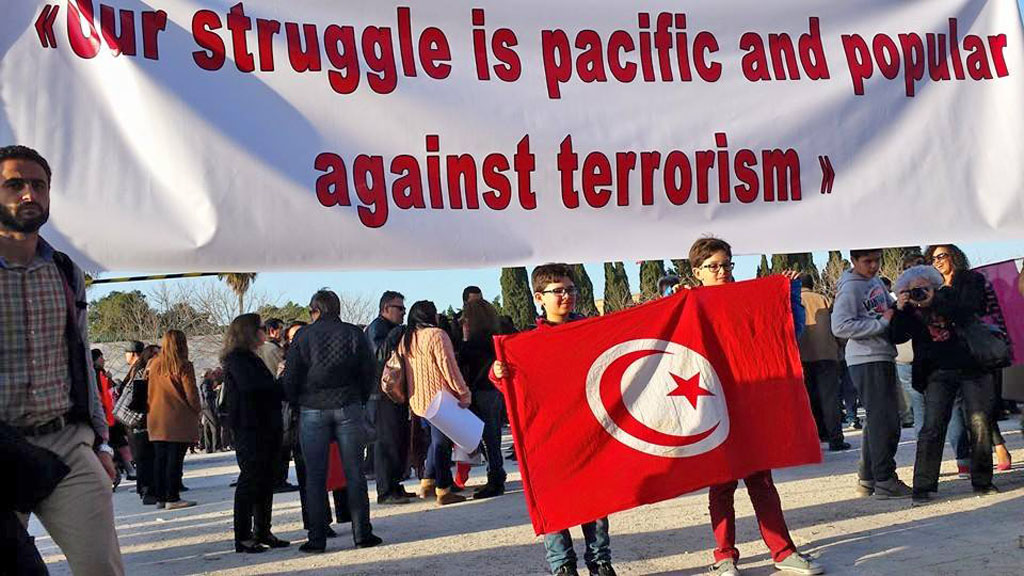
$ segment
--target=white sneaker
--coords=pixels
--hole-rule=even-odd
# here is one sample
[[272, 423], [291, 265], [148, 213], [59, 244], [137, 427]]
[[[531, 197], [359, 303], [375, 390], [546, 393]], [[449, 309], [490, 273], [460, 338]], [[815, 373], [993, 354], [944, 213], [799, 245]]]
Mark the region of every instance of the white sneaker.
[[775, 568], [780, 571], [812, 576], [822, 574], [825, 572], [823, 567], [816, 563], [810, 556], [796, 552], [779, 562], [774, 564]]
[[708, 573], [717, 576], [740, 576], [740, 572], [732, 559], [724, 559], [712, 565], [709, 569]]

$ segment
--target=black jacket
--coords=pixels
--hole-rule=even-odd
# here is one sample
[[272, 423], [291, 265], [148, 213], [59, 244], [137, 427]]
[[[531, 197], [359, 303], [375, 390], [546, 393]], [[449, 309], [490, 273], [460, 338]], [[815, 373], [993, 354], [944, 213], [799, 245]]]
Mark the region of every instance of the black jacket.
[[[398, 325], [381, 316], [379, 316], [366, 327], [365, 333], [370, 343], [373, 355], [380, 361], [384, 346], [388, 336]], [[385, 363], [387, 358], [384, 358]]]
[[337, 316], [321, 318], [298, 332], [287, 353], [283, 380], [288, 400], [301, 407], [319, 409], [334, 409], [357, 403], [365, 404], [374, 387], [377, 365], [366, 336], [358, 327], [340, 320]]
[[488, 336], [480, 336], [463, 342], [459, 349], [458, 360], [460, 370], [467, 385], [474, 393], [480, 390], [491, 390], [496, 389], [488, 377], [491, 367], [496, 360], [496, 354], [492, 337]]
[[281, 438], [283, 425], [281, 414], [283, 391], [260, 357], [253, 352], [245, 351], [236, 351], [229, 354], [223, 361], [225, 391], [228, 407], [227, 411], [229, 424], [236, 434], [258, 435]]
[[[974, 319], [985, 312], [985, 277], [979, 273], [969, 270], [957, 272], [951, 285], [937, 290], [932, 303], [924, 312], [908, 307], [901, 311], [897, 309], [890, 324], [891, 337], [896, 344], [912, 340], [914, 359], [912, 370], [912, 384], [914, 389], [922, 392], [926, 389], [929, 376], [936, 370], [981, 370], [980, 366], [970, 354], [966, 345], [957, 333], [956, 327]], [[938, 325], [948, 327], [942, 338], [936, 338], [928, 325], [939, 319]]]

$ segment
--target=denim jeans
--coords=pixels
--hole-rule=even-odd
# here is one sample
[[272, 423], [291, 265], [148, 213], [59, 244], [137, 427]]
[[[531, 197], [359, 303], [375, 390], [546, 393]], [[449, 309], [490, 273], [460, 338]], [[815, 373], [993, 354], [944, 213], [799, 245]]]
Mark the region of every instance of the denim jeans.
[[970, 428], [971, 450], [971, 477], [972, 485], [980, 488], [990, 486], [992, 477], [992, 440], [990, 419], [995, 398], [994, 387], [991, 374], [954, 370], [937, 370], [929, 376], [925, 397], [925, 423], [918, 440], [914, 472], [914, 489], [920, 491], [937, 491], [938, 478], [942, 457], [942, 444], [953, 410], [954, 401], [959, 390], [963, 398], [966, 420]]
[[452, 464], [451, 460], [453, 443], [444, 433], [424, 419], [429, 429], [430, 437], [430, 442], [427, 452], [425, 463], [424, 478], [434, 480], [437, 489], [449, 489], [453, 485]]
[[[953, 406], [950, 422], [947, 429], [946, 438], [956, 457], [958, 466], [967, 466], [970, 462], [969, 446], [965, 427], [963, 423], [962, 408], [962, 401], [958, 393]], [[912, 384], [912, 364], [897, 364], [897, 369], [900, 380], [911, 401], [911, 408], [914, 420], [914, 436], [918, 439], [925, 422], [925, 395], [913, 389]]]
[[366, 481], [362, 471], [365, 440], [364, 406], [358, 404], [352, 404], [336, 409], [318, 409], [302, 408], [300, 414], [300, 440], [306, 467], [306, 500], [308, 516], [309, 541], [316, 545], [325, 545], [327, 520], [327, 478], [329, 446], [332, 439], [338, 443], [347, 484], [348, 500], [353, 520], [353, 538], [356, 543], [362, 542], [372, 534]]
[[866, 412], [859, 469], [859, 479], [869, 481], [883, 482], [895, 477], [896, 473], [895, 454], [899, 443], [901, 428], [898, 413], [898, 395], [902, 394], [894, 362], [872, 362], [864, 364], [850, 366], [850, 374]]
[[504, 458], [501, 452], [501, 420], [503, 412], [503, 398], [500, 392], [496, 390], [478, 390], [473, 393], [471, 410], [484, 421], [483, 436], [482, 438], [486, 454], [488, 483], [494, 485], [504, 485], [506, 474], [503, 465]]
[[[586, 546], [584, 557], [585, 564], [590, 567], [602, 562], [610, 562], [611, 558], [609, 528], [608, 520], [606, 517], [582, 525]], [[546, 552], [546, 559], [552, 572], [556, 571], [561, 565], [570, 564], [576, 567], [577, 559], [569, 529], [544, 535], [544, 544]]]

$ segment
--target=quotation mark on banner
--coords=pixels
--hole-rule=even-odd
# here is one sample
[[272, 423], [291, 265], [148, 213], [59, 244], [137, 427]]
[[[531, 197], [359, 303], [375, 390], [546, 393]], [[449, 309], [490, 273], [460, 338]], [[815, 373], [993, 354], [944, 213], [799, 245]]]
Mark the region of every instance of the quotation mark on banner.
[[831, 194], [835, 177], [835, 172], [827, 155], [823, 156], [819, 154], [818, 158], [822, 173], [822, 179], [820, 191], [821, 194]]
[[35, 23], [35, 27], [40, 41], [44, 48], [56, 48], [57, 44], [53, 28], [56, 19], [60, 9], [60, 5], [46, 5]]

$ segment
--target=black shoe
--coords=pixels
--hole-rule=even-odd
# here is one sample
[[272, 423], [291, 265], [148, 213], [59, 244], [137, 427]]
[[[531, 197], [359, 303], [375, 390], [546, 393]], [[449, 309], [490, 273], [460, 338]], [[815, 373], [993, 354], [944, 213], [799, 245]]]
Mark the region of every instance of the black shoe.
[[285, 482], [285, 483], [275, 487], [272, 493], [277, 494], [295, 492], [299, 490], [299, 486]]
[[569, 564], [564, 564], [553, 572], [553, 575], [558, 576], [579, 576], [578, 572], [575, 565]]
[[857, 430], [861, 430], [863, 428], [863, 424], [859, 418], [855, 418], [853, 422], [853, 428]]
[[324, 531], [325, 533], [326, 538], [335, 538], [338, 536], [336, 532], [330, 526], [326, 526]]
[[361, 541], [355, 543], [355, 548], [369, 548], [374, 547], [380, 545], [383, 541], [381, 538], [372, 534]]
[[249, 554], [266, 552], [267, 548], [254, 540], [245, 540], [247, 541], [235, 542], [235, 553], [244, 553]]
[[146, 494], [142, 499], [142, 503], [147, 506], [154, 505], [158, 504], [158, 499], [154, 496]]
[[610, 562], [602, 562], [589, 567], [591, 576], [617, 576], [615, 571]]
[[978, 496], [987, 496], [999, 494], [1000, 490], [993, 484], [989, 484], [988, 486], [974, 486], [973, 489], [974, 493]]
[[386, 495], [377, 499], [377, 503], [381, 505], [396, 505], [407, 504], [411, 502], [408, 498], [397, 495]]
[[271, 533], [256, 538], [257, 542], [270, 548], [284, 548], [290, 546], [290, 542], [280, 539]]
[[417, 498], [417, 494], [409, 492], [404, 489], [405, 488], [400, 486], [395, 490], [393, 492], [394, 495], [409, 499]]
[[185, 492], [189, 491], [189, 488], [187, 486], [181, 485], [179, 488], [179, 492]]
[[922, 506], [931, 503], [934, 499], [934, 495], [935, 493], [924, 490], [914, 490], [912, 494], [912, 506]]
[[229, 487], [236, 487], [238, 483], [238, 478], [236, 477], [229, 485]]
[[473, 499], [484, 499], [493, 497], [503, 495], [505, 490], [503, 484], [491, 484], [489, 483], [474, 492]]
[[308, 541], [299, 547], [299, 550], [304, 553], [321, 554], [325, 552], [326, 548], [326, 544], [316, 544], [310, 541]]
[[844, 441], [837, 442], [829, 442], [829, 451], [834, 452], [838, 452], [847, 450], [851, 448], [850, 444]]

